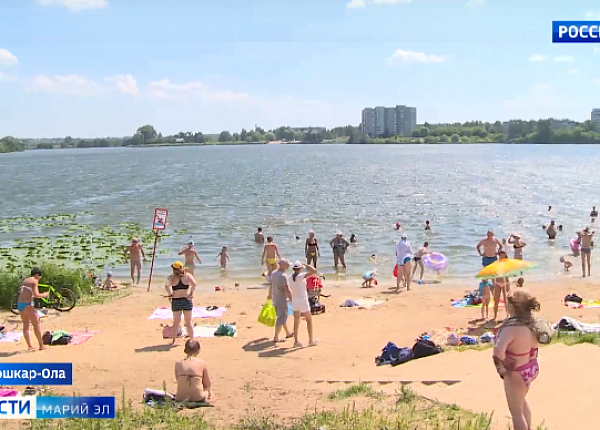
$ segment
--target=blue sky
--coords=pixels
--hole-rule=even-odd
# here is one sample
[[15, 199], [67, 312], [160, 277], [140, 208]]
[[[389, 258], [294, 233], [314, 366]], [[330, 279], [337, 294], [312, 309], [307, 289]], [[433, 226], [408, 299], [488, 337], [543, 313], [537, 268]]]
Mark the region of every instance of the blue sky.
[[151, 123], [164, 134], [188, 131], [211, 133], [261, 127], [358, 125], [363, 106], [406, 104], [417, 107], [418, 123], [553, 117], [586, 120], [592, 108], [600, 106], [599, 44], [551, 44], [552, 20], [600, 19], [600, 2], [583, 0], [314, 0], [1, 0], [0, 11], [0, 134], [24, 137], [86, 137], [131, 135], [140, 124]]

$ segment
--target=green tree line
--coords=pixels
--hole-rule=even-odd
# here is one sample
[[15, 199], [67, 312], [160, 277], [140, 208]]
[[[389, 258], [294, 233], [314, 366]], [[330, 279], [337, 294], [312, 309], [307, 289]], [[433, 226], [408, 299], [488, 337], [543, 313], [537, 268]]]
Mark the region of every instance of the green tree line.
[[0, 153], [21, 152], [25, 150], [25, 148], [21, 140], [11, 136], [6, 136], [0, 139]]

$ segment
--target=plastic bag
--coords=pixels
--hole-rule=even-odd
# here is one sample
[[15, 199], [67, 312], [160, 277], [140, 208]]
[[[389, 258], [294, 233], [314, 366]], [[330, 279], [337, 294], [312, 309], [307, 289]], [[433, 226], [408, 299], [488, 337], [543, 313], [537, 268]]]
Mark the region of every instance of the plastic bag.
[[274, 327], [276, 320], [276, 312], [275, 308], [270, 300], [267, 300], [260, 313], [258, 318], [258, 322], [269, 327]]

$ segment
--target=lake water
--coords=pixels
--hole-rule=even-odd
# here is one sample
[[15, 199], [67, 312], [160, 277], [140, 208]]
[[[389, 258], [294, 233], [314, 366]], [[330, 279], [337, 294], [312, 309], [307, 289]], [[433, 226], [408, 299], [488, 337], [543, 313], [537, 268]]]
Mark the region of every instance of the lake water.
[[[192, 237], [203, 263], [197, 274], [206, 279], [260, 277], [262, 248], [253, 244], [253, 233], [261, 225], [266, 235], [273, 235], [283, 255], [293, 260], [303, 258], [305, 233], [313, 228], [322, 247], [319, 272], [333, 274], [332, 254], [327, 244], [337, 229], [358, 235], [359, 245], [349, 250], [347, 257], [347, 279], [356, 278], [372, 266], [370, 255], [375, 254], [381, 278], [390, 277], [394, 262], [394, 242], [400, 237], [393, 224], [400, 221], [414, 248], [428, 240], [431, 250], [445, 254], [451, 262], [447, 275], [473, 277], [481, 267], [475, 246], [491, 227], [500, 238], [518, 231], [528, 245], [524, 251], [525, 258], [538, 264], [532, 275], [546, 277], [561, 274], [560, 256], [570, 254], [569, 243], [576, 231], [589, 224], [591, 205], [600, 205], [600, 171], [597, 167], [600, 157], [596, 146], [558, 145], [262, 145], [254, 146], [127, 148], [39, 151], [0, 155], [0, 200], [2, 217], [90, 211], [94, 214], [85, 221], [98, 226], [134, 221], [150, 228], [155, 207], [169, 208], [168, 232], [171, 236], [160, 245], [155, 274], [166, 275], [182, 244]], [[565, 227], [554, 243], [550, 243], [541, 227], [552, 219]], [[231, 264], [224, 275], [214, 258], [224, 244], [229, 246]], [[580, 276], [579, 258], [573, 258], [573, 273]], [[119, 275], [128, 275], [128, 267], [111, 268]], [[433, 231], [425, 233], [424, 221], [430, 219]], [[15, 237], [4, 236], [0, 241], [4, 246]], [[149, 254], [152, 243], [143, 244]]]

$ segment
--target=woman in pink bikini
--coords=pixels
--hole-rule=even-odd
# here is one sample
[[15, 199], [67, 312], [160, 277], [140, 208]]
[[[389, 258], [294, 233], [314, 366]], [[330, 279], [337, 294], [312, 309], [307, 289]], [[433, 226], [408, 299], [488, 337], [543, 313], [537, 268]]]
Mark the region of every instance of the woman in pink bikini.
[[539, 311], [540, 305], [536, 298], [529, 295], [526, 291], [516, 290], [508, 294], [506, 305], [510, 317], [500, 326], [493, 353], [493, 358], [499, 376], [503, 379], [508, 406], [512, 417], [514, 430], [531, 430], [531, 412], [526, 398], [530, 385], [537, 377], [539, 373], [538, 356], [538, 343], [549, 343], [550, 339], [549, 329], [532, 316], [532, 311]]

